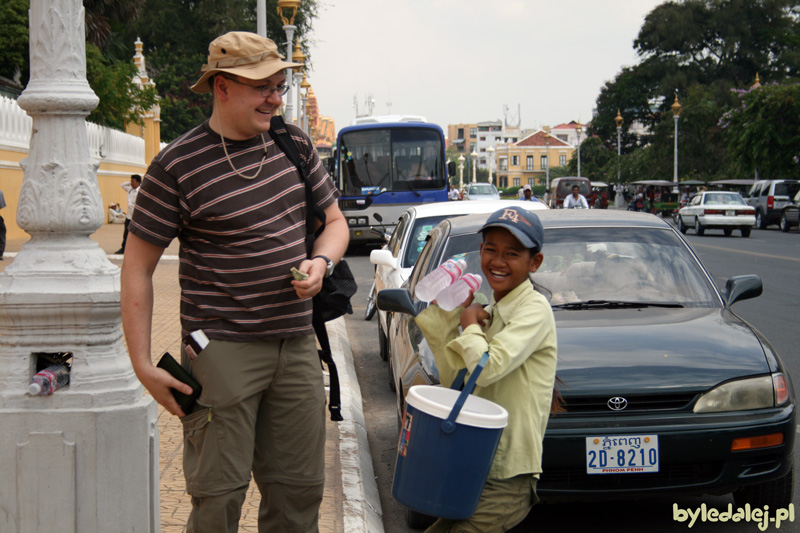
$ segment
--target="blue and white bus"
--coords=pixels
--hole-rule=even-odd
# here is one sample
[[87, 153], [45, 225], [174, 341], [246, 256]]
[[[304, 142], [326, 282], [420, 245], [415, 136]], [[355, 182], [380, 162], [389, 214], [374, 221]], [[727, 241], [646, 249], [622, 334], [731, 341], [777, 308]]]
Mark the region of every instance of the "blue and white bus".
[[[370, 229], [375, 226], [391, 229], [404, 211], [411, 205], [448, 200], [448, 177], [455, 174], [455, 163], [446, 164], [444, 136], [440, 127], [426, 122], [423, 117], [412, 116], [361, 117], [339, 131], [333, 164], [328, 166], [342, 195], [338, 203], [350, 227], [350, 242], [356, 244], [382, 240], [381, 236]], [[379, 214], [384, 224], [379, 224], [375, 214]]]

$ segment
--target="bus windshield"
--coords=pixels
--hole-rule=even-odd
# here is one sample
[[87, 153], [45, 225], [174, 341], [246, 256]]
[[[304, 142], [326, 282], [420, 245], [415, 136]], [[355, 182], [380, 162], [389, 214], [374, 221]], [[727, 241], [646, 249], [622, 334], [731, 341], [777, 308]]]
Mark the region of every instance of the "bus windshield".
[[436, 132], [429, 129], [402, 128], [370, 130], [349, 132], [341, 136], [339, 148], [341, 176], [341, 189], [344, 196], [360, 196], [375, 195], [385, 192], [430, 190], [445, 188], [446, 177], [444, 173], [442, 142]]

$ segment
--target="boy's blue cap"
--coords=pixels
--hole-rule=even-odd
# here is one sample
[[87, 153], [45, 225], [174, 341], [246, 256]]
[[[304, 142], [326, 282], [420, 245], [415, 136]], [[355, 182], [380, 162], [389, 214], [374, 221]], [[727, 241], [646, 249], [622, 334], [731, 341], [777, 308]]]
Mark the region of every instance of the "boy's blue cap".
[[526, 248], [541, 250], [543, 243], [543, 227], [538, 217], [534, 212], [515, 206], [512, 206], [500, 209], [491, 214], [481, 229], [482, 232], [491, 227], [498, 227], [506, 229], [512, 233]]

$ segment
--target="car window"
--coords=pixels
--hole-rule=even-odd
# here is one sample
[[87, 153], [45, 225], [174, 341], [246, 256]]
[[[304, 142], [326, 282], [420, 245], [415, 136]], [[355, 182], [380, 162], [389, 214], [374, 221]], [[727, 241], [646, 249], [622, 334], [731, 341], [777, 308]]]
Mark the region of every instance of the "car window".
[[733, 193], [716, 193], [706, 194], [704, 204], [743, 205], [746, 204], [745, 203], [739, 194]]
[[789, 185], [785, 182], [777, 182], [774, 186], [774, 191], [773, 196], [789, 196], [790, 192]]
[[701, 202], [702, 197], [701, 195], [697, 195], [693, 197], [690, 203], [690, 205], [699, 205]]
[[618, 300], [632, 302], [673, 302], [688, 307], [711, 307], [721, 305], [707, 276], [683, 242], [669, 230], [633, 228], [621, 228], [610, 231], [606, 228], [576, 228], [572, 229], [553, 229], [545, 232], [544, 262], [532, 277], [540, 291], [549, 296], [551, 304], [596, 300]]
[[394, 230], [393, 231], [387, 247], [395, 258], [398, 256], [399, 250], [402, 242], [402, 238], [406, 228], [410, 215], [406, 212], [399, 220]]
[[401, 264], [403, 268], [410, 268], [415, 265], [420, 254], [426, 243], [427, 238], [431, 231], [443, 220], [448, 217], [442, 216], [419, 218], [416, 219], [412, 228]]

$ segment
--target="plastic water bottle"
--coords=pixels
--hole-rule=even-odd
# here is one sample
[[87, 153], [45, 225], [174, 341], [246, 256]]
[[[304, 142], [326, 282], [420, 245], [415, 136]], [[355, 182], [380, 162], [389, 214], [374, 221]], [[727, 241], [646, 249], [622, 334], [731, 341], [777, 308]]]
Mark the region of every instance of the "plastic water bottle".
[[42, 370], [35, 374], [29, 387], [29, 394], [41, 396], [50, 395], [55, 391], [63, 387], [69, 383], [70, 375], [69, 368], [63, 364], [54, 364]]
[[417, 285], [415, 290], [415, 294], [418, 299], [424, 302], [430, 302], [437, 298], [437, 295], [445, 288], [449, 286], [460, 277], [466, 268], [466, 261], [463, 259], [449, 259], [424, 277]]
[[469, 296], [471, 292], [474, 293], [480, 289], [482, 282], [482, 278], [480, 275], [467, 273], [451, 285], [443, 290], [437, 295], [436, 300], [440, 308], [446, 311], [451, 311], [455, 309], [465, 301]]

